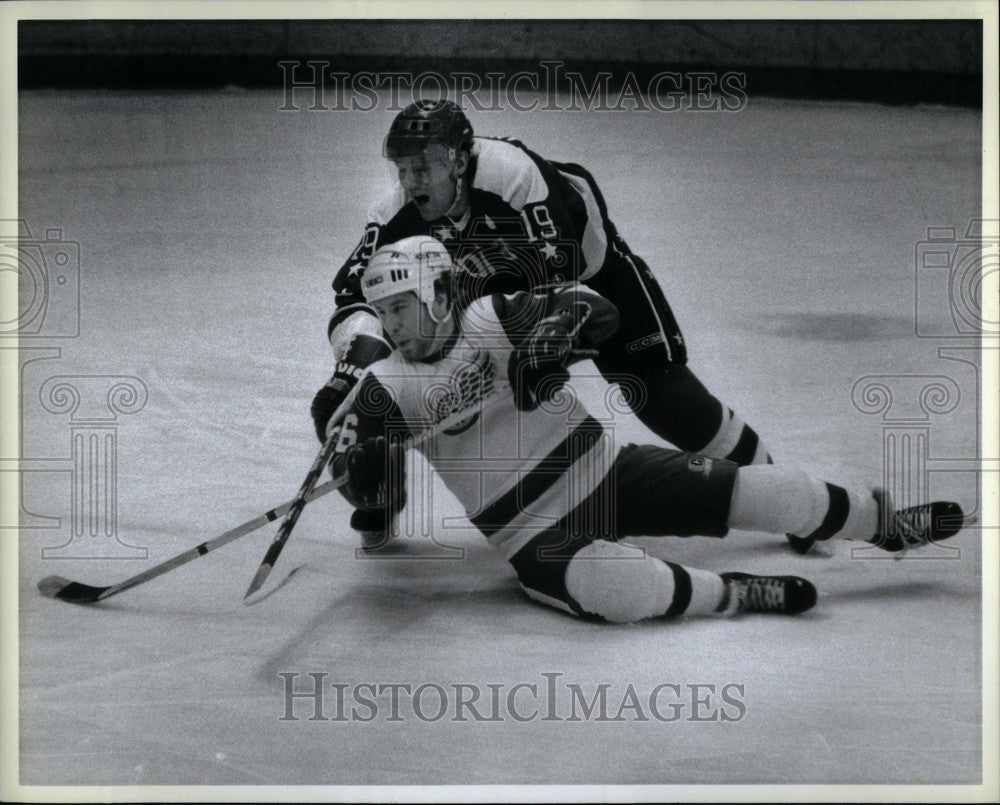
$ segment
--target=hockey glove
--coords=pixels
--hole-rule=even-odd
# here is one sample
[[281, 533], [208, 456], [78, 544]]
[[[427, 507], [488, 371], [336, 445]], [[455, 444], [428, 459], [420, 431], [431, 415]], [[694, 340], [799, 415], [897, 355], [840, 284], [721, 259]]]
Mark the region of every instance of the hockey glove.
[[578, 348], [577, 339], [580, 329], [589, 315], [589, 305], [579, 305], [576, 311], [568, 307], [561, 307], [537, 324], [518, 349], [511, 354], [508, 372], [513, 384], [515, 403], [520, 410], [534, 410], [539, 404], [548, 400], [563, 388], [569, 377], [569, 373], [566, 367], [574, 361], [596, 357], [597, 350]]
[[351, 517], [350, 523], [352, 528], [359, 533], [363, 549], [367, 551], [374, 551], [384, 547], [398, 535], [398, 513], [387, 509], [371, 510], [355, 509]]
[[327, 428], [330, 418], [354, 387], [367, 367], [390, 354], [391, 350], [389, 346], [383, 339], [362, 333], [356, 333], [351, 339], [343, 355], [338, 361], [336, 371], [326, 385], [317, 392], [312, 402], [311, 414], [319, 441], [325, 442], [327, 437]]
[[383, 509], [388, 506], [395, 511], [400, 507], [400, 501], [395, 500], [390, 501], [386, 492], [387, 484], [387, 473], [393, 461], [397, 467], [402, 455], [402, 446], [397, 442], [390, 443], [384, 436], [372, 436], [357, 444], [350, 446], [344, 454], [343, 466], [347, 476], [345, 487], [346, 496], [360, 509], [367, 510]]

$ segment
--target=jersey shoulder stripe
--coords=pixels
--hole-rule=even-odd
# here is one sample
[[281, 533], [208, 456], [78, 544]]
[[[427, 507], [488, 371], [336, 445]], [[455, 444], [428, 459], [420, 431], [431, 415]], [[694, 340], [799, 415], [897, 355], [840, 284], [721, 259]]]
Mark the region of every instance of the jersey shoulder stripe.
[[580, 245], [586, 266], [577, 279], [584, 281], [592, 277], [605, 263], [609, 243], [617, 233], [607, 217], [606, 209], [603, 205], [603, 200], [593, 180], [560, 169], [561, 174], [575, 191], [576, 195], [571, 208], [578, 223]]
[[496, 195], [517, 211], [529, 205], [544, 201], [549, 196], [549, 187], [540, 169], [523, 146], [505, 140], [476, 137], [477, 161], [473, 187]]
[[393, 219], [406, 204], [407, 200], [402, 186], [397, 182], [393, 187], [385, 191], [369, 208], [367, 218], [369, 225], [374, 224], [383, 226]]

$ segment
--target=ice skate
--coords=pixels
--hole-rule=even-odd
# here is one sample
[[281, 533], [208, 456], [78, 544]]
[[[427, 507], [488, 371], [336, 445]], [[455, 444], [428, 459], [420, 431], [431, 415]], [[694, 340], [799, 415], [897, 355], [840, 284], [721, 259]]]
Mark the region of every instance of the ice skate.
[[919, 548], [931, 542], [938, 542], [951, 538], [965, 526], [976, 522], [974, 517], [965, 517], [959, 504], [949, 501], [938, 501], [893, 511], [890, 497], [886, 489], [876, 488], [872, 493], [879, 507], [878, 532], [869, 542], [886, 551], [899, 552], [914, 548]]
[[730, 594], [736, 596], [734, 614], [749, 612], [785, 614], [795, 615], [808, 610], [816, 604], [817, 592], [813, 584], [805, 579], [793, 576], [759, 576], [743, 573], [731, 572], [719, 574], [730, 585]]

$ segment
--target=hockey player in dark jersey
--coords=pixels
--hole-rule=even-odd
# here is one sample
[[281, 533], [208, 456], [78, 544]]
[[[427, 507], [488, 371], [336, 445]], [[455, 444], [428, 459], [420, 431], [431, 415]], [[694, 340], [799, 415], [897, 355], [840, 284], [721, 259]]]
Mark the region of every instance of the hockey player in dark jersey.
[[[333, 282], [338, 307], [327, 330], [335, 349], [343, 350], [358, 330], [376, 334], [358, 284], [369, 260], [379, 246], [422, 233], [440, 239], [463, 269], [470, 286], [457, 292], [470, 298], [494, 292], [525, 290], [569, 280], [581, 281], [609, 300], [621, 311], [622, 326], [601, 345], [594, 364], [609, 382], [621, 382], [626, 399], [645, 426], [676, 447], [744, 465], [768, 463], [771, 457], [754, 430], [709, 392], [688, 367], [685, 340], [667, 301], [645, 261], [632, 253], [609, 218], [604, 199], [592, 176], [582, 166], [545, 160], [516, 140], [476, 137], [466, 116], [454, 103], [418, 101], [395, 118], [382, 150], [398, 171], [398, 183], [371, 207], [364, 236]], [[375, 354], [336, 355], [339, 360], [354, 371]], [[808, 551], [811, 541], [788, 537], [795, 550]], [[345, 394], [353, 378], [345, 375], [342, 383]]]
[[[891, 513], [886, 493], [851, 490], [773, 465], [740, 466], [733, 461], [653, 446], [616, 443], [613, 419], [599, 420], [567, 387], [569, 362], [591, 355], [616, 334], [621, 319], [615, 305], [579, 283], [538, 293], [492, 294], [468, 301], [455, 298], [452, 259], [442, 244], [424, 235], [381, 247], [371, 257], [360, 288], [396, 349], [370, 366], [341, 427], [331, 469], [336, 476], [346, 472], [345, 497], [357, 507], [351, 521], [355, 528], [376, 530], [405, 503], [401, 441], [461, 412], [469, 415], [458, 424], [436, 432], [418, 447], [465, 508], [469, 520], [510, 562], [529, 597], [575, 614], [624, 623], [645, 618], [759, 612], [797, 614], [814, 606], [817, 591], [805, 578], [708, 572], [655, 558], [619, 539], [630, 536], [696, 535], [724, 537], [730, 528], [866, 541], [893, 552], [954, 536], [964, 523], [958, 504], [938, 502]], [[321, 440], [341, 423], [329, 422], [335, 401], [321, 391], [314, 402], [313, 414]]]

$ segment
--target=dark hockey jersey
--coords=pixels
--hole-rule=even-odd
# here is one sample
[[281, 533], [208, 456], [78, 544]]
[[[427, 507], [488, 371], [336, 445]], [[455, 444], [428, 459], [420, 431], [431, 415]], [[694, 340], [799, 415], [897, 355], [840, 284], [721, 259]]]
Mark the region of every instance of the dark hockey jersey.
[[604, 199], [590, 174], [578, 165], [547, 161], [515, 140], [475, 137], [470, 166], [470, 207], [458, 221], [445, 217], [425, 222], [398, 183], [371, 207], [364, 236], [333, 282], [338, 307], [364, 301], [360, 289], [360, 276], [374, 252], [381, 246], [415, 235], [431, 235], [445, 245], [473, 289], [468, 299], [495, 292], [512, 292], [570, 280], [587, 280], [602, 268], [618, 234], [608, 218]]
[[[340, 458], [350, 445], [375, 435], [416, 435], [451, 417], [456, 424], [434, 431], [431, 438], [417, 442], [417, 447], [464, 507], [471, 522], [509, 558], [534, 535], [551, 526], [588, 498], [610, 469], [618, 450], [611, 428], [582, 405], [570, 389], [529, 411], [516, 408], [512, 385], [518, 380], [512, 355], [533, 323], [570, 297], [586, 314], [578, 336], [580, 345], [588, 348], [608, 338], [618, 325], [618, 314], [613, 305], [594, 293], [578, 286], [560, 294], [498, 294], [476, 300], [460, 315], [458, 331], [441, 352], [425, 361], [408, 361], [397, 351], [372, 365], [358, 389], [357, 399], [345, 420], [335, 452], [333, 472], [340, 471]], [[402, 476], [393, 468], [391, 485], [402, 489]]]

